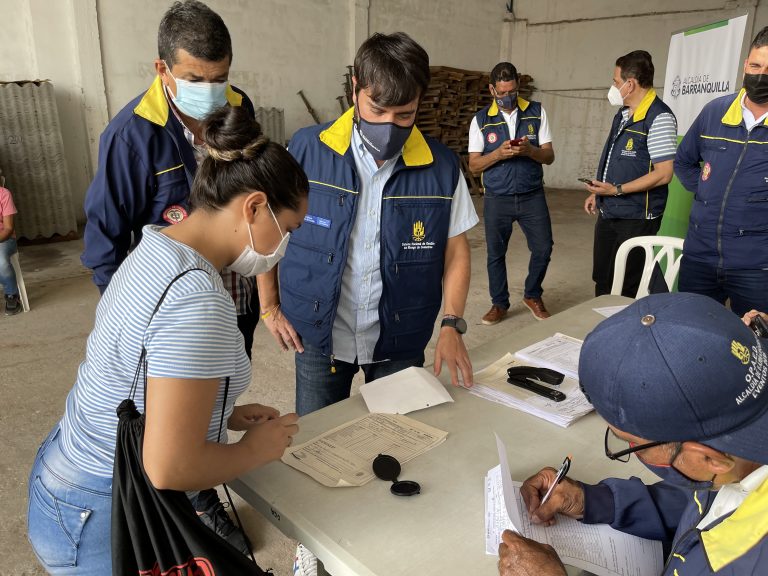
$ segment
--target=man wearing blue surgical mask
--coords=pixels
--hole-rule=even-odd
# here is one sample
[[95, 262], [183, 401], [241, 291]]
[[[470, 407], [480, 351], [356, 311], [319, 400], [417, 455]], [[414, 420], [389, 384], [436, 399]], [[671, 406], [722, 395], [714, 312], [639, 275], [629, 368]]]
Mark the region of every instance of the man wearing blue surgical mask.
[[[763, 396], [768, 393], [768, 348], [734, 313], [712, 299], [699, 294], [669, 293], [645, 297], [599, 325], [583, 342], [579, 363], [579, 381], [600, 416], [608, 422], [603, 444], [595, 437], [595, 448], [611, 460], [627, 463], [633, 456], [662, 481], [647, 485], [638, 478], [610, 478], [591, 486], [568, 478], [558, 484], [542, 506], [542, 497], [553, 483], [557, 471], [547, 467], [525, 481], [520, 490], [533, 523], [549, 526], [556, 522], [556, 514], [566, 515], [588, 524], [608, 523], [617, 530], [662, 542], [666, 559], [661, 576], [703, 575], [744, 576], [764, 574], [768, 555], [768, 407]], [[506, 531], [500, 549], [500, 576], [535, 574], [539, 576], [564, 576], [565, 570], [554, 549]]]
[[470, 125], [468, 149], [470, 170], [481, 174], [484, 191], [484, 211], [487, 263], [491, 309], [481, 318], [484, 325], [495, 325], [506, 316], [511, 305], [507, 276], [506, 255], [515, 221], [524, 234], [531, 253], [524, 288], [522, 302], [538, 321], [550, 317], [542, 299], [543, 289], [542, 285], [550, 260], [553, 244], [551, 221], [543, 186], [543, 165], [551, 165], [555, 157], [546, 112], [539, 102], [525, 100], [518, 96], [519, 76], [515, 65], [502, 61], [491, 70], [489, 89], [494, 102], [477, 112]]
[[[87, 219], [84, 236], [85, 248], [81, 261], [93, 271], [93, 279], [102, 294], [107, 290], [112, 276], [131, 250], [140, 242], [144, 225], [173, 225], [188, 215], [188, 199], [193, 178], [206, 153], [200, 134], [201, 121], [211, 112], [223, 106], [245, 106], [253, 116], [253, 105], [244, 93], [228, 84], [232, 55], [231, 40], [226, 26], [220, 16], [198, 0], [187, 0], [173, 4], [162, 18], [158, 32], [158, 57], [154, 63], [157, 75], [149, 89], [125, 106], [110, 122], [100, 138], [98, 168], [86, 195], [85, 210]], [[254, 278], [247, 278], [230, 271], [223, 271], [222, 278], [234, 301], [247, 354], [250, 358], [254, 330], [259, 317], [258, 299]], [[204, 521], [245, 553], [247, 545], [222, 508], [215, 490], [209, 490], [193, 496], [192, 500]]]

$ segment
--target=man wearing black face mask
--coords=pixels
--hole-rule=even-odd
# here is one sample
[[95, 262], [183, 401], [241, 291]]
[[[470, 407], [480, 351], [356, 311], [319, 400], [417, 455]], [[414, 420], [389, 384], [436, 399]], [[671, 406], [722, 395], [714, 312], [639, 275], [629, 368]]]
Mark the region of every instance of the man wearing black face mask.
[[274, 275], [259, 276], [259, 292], [264, 309], [273, 311], [264, 321], [281, 346], [296, 349], [296, 411], [302, 416], [349, 397], [353, 377], [362, 367], [366, 382], [424, 362], [424, 351], [432, 335], [442, 302], [443, 315], [433, 362], [437, 374], [445, 361], [454, 384], [472, 385], [472, 367], [462, 339], [467, 324], [462, 318], [469, 285], [470, 254], [466, 231], [478, 222], [456, 155], [437, 141], [422, 135], [414, 124], [420, 99], [429, 84], [429, 57], [422, 47], [404, 33], [376, 34], [362, 44], [355, 58], [354, 95], [356, 105], [332, 123], [302, 129], [292, 137], [289, 148], [310, 178], [309, 208], [302, 227], [293, 232], [287, 251], [279, 266], [279, 294]]
[[[763, 343], [738, 317], [711, 299], [697, 294], [670, 293], [647, 296], [598, 326], [584, 341], [579, 364], [579, 380], [599, 415], [608, 422], [604, 448], [607, 458], [626, 463], [633, 454], [663, 481], [648, 486], [638, 478], [605, 480], [594, 486], [567, 479], [559, 484], [543, 506], [540, 500], [554, 480], [556, 470], [547, 467], [524, 482], [521, 492], [533, 522], [552, 525], [558, 512], [589, 524], [606, 523], [621, 531], [663, 542], [667, 556], [663, 576], [716, 574], [726, 576], [764, 574], [768, 555], [768, 406], [763, 395], [768, 394], [768, 352]], [[563, 566], [552, 548], [507, 532], [500, 547], [500, 571], [503, 576], [523, 574], [533, 566], [539, 576], [564, 575]]]
[[489, 89], [495, 101], [477, 113], [470, 126], [469, 139], [469, 168], [475, 172], [481, 172], [484, 189], [484, 214], [491, 309], [481, 318], [484, 325], [494, 325], [505, 317], [510, 306], [506, 264], [506, 254], [514, 222], [518, 223], [525, 236], [531, 253], [528, 276], [525, 281], [523, 302], [538, 321], [550, 317], [542, 299], [542, 284], [549, 264], [553, 243], [550, 217], [543, 187], [543, 164], [550, 164], [555, 160], [546, 113], [540, 103], [518, 97], [518, 72], [512, 63], [503, 62], [496, 65], [491, 72]]
[[768, 310], [768, 166], [768, 43], [768, 26], [759, 32], [753, 41], [744, 66], [743, 88], [738, 94], [717, 98], [705, 106], [681, 142], [674, 165], [675, 173], [685, 187], [694, 194], [679, 276], [679, 289], [709, 296], [724, 304], [729, 299], [731, 309], [740, 316], [752, 308]]

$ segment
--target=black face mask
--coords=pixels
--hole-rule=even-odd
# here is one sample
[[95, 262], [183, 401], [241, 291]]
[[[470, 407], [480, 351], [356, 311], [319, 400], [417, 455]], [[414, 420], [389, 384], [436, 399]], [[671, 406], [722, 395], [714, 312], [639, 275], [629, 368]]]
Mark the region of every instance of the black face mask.
[[747, 97], [754, 103], [760, 105], [768, 103], [768, 74], [745, 74], [743, 82]]
[[385, 161], [390, 159], [400, 152], [411, 133], [414, 125], [403, 127], [396, 124], [387, 122], [379, 123], [369, 122], [362, 118], [358, 115], [356, 119], [358, 130], [363, 144], [376, 161]]

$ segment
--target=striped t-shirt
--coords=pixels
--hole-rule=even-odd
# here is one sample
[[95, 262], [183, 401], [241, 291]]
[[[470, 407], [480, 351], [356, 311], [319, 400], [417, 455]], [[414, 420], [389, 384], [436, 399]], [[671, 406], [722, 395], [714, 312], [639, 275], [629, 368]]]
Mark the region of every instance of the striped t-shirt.
[[[129, 394], [143, 344], [147, 351], [148, 376], [189, 379], [222, 379], [208, 431], [208, 440], [216, 440], [222, 408], [225, 376], [231, 377], [221, 441], [226, 442], [226, 422], [237, 398], [250, 384], [251, 368], [238, 327], [233, 301], [224, 288], [218, 271], [197, 252], [161, 233], [162, 227], [146, 226], [140, 243], [124, 262], [113, 277], [97, 308], [95, 326], [87, 341], [86, 358], [79, 368], [76, 383], [67, 398], [65, 414], [61, 423], [61, 443], [64, 454], [83, 470], [99, 476], [112, 476], [117, 424], [116, 408]], [[179, 273], [194, 268], [203, 270], [190, 272], [175, 282], [151, 322], [150, 316], [166, 287]], [[144, 412], [144, 391], [141, 379], [134, 400], [140, 412]]]
[[[647, 137], [646, 144], [652, 164], [657, 164], [664, 161], [675, 159], [677, 144], [677, 127], [675, 115], [665, 112], [657, 115], [650, 128]], [[620, 133], [629, 119], [630, 111], [628, 107], [622, 110], [622, 119], [616, 137]], [[612, 142], [608, 155], [606, 159], [606, 163], [602, 177], [602, 181], [607, 181], [608, 168], [614, 144]]]

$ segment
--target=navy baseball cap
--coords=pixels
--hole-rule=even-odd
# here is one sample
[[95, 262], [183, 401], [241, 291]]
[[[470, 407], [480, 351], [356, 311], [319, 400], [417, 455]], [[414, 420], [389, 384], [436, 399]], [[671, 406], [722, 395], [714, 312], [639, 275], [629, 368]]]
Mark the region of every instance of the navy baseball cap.
[[732, 312], [708, 297], [687, 293], [664, 293], [642, 298], [600, 324], [587, 336], [582, 347], [579, 364], [580, 383], [598, 413], [618, 429], [651, 441], [698, 441], [717, 450], [768, 465], [768, 355], [761, 339]]

